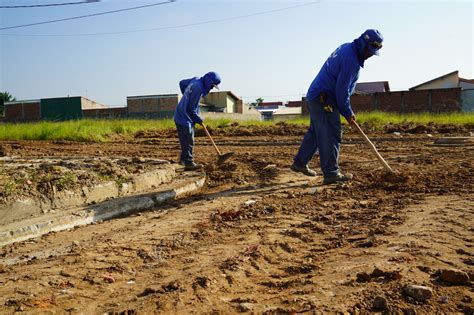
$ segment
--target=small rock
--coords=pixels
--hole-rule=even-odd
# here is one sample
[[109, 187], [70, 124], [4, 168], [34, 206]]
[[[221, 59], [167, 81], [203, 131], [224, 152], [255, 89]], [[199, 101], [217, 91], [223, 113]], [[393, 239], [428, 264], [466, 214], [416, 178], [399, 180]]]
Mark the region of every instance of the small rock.
[[253, 308], [253, 304], [251, 303], [240, 303], [237, 308], [240, 312], [244, 312], [251, 311]]
[[365, 272], [361, 272], [356, 275], [357, 276], [357, 280], [355, 281], [360, 282], [366, 282], [370, 281], [371, 277], [370, 275]]
[[388, 302], [387, 301], [384, 297], [380, 296], [376, 296], [373, 302], [373, 304], [372, 308], [375, 310], [386, 310], [388, 306]]
[[459, 285], [465, 284], [469, 282], [469, 275], [465, 272], [460, 270], [452, 269], [442, 269], [444, 270], [440, 270], [439, 277], [440, 280], [451, 284], [461, 284]]
[[106, 275], [103, 275], [103, 280], [108, 283], [112, 283], [116, 282], [115, 278], [110, 274]]
[[268, 164], [270, 165], [266, 165], [263, 169], [264, 170], [272, 169], [278, 167], [274, 164]]
[[61, 276], [66, 277], [72, 277], [72, 274], [64, 270], [61, 270], [60, 273]]
[[470, 281], [474, 281], [474, 271], [469, 271], [469, 273], [468, 273]]
[[461, 301], [466, 303], [470, 303], [472, 302], [472, 298], [470, 296], [466, 295], [462, 298], [462, 299]]
[[432, 296], [433, 292], [433, 291], [430, 287], [417, 285], [407, 285], [404, 290], [405, 294], [406, 294], [411, 297], [418, 301], [423, 302], [427, 300]]
[[444, 295], [445, 296], [441, 296], [439, 300], [441, 302], [439, 303], [446, 304], [450, 301], [449, 300], [448, 296]]
[[404, 315], [416, 315], [417, 313], [415, 309], [413, 308], [403, 308], [402, 311]]
[[142, 163], [146, 162], [146, 159], [142, 157], [133, 157], [132, 160], [133, 163]]
[[401, 136], [401, 133], [399, 132], [393, 132], [393, 134], [397, 136]]
[[244, 202], [245, 205], [250, 205], [256, 203], [256, 200], [250, 199]]

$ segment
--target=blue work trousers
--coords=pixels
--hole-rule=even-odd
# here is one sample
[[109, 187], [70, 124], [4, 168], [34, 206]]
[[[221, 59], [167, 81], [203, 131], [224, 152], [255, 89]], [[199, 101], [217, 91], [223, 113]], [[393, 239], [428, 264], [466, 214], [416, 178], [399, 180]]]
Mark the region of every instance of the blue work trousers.
[[335, 104], [332, 106], [334, 111], [330, 112], [325, 111], [322, 104], [318, 101], [312, 101], [307, 103], [310, 116], [310, 126], [304, 138], [297, 154], [294, 159], [295, 165], [302, 167], [308, 164], [315, 154], [319, 149], [320, 161], [320, 166], [324, 177], [330, 177], [336, 175], [339, 171], [339, 164], [338, 164], [340, 148], [342, 137], [340, 114]]
[[181, 152], [180, 159], [183, 164], [188, 164], [193, 162], [193, 157], [194, 137], [195, 131], [194, 126], [184, 126], [176, 124], [176, 126], [181, 147]]

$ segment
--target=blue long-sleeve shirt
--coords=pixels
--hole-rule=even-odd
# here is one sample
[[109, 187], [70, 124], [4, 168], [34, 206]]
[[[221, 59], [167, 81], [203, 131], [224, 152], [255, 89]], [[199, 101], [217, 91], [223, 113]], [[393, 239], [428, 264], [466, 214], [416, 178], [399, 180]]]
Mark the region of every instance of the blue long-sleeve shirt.
[[343, 44], [335, 50], [327, 60], [316, 77], [311, 84], [308, 91], [307, 96], [307, 101], [318, 101], [320, 93], [325, 93], [328, 103], [334, 102], [341, 114], [347, 118], [354, 114], [350, 103], [350, 98], [355, 88], [356, 83], [359, 77], [360, 68], [364, 66], [364, 60], [362, 57], [362, 46], [358, 39], [352, 42]]
[[200, 110], [199, 106], [199, 102], [204, 90], [204, 86], [201, 78], [196, 77], [189, 79], [181, 80], [179, 84], [180, 85], [180, 89], [183, 95], [175, 111], [174, 116], [174, 120], [176, 124], [183, 126], [192, 126], [198, 123], [202, 123], [203, 119], [199, 116]]
[[177, 125], [186, 126], [190, 127], [203, 122], [203, 120], [199, 114], [200, 112], [199, 103], [201, 96], [205, 96], [210, 92], [212, 88], [220, 84], [221, 80], [220, 76], [215, 72], [208, 72], [202, 78], [197, 77], [181, 80], [179, 84], [183, 96], [178, 104], [174, 114], [174, 120]]

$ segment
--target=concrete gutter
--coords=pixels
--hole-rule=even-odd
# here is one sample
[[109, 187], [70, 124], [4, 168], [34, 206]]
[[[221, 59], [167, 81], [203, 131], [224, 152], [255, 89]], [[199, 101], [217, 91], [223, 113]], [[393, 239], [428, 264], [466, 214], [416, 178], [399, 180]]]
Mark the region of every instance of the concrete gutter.
[[83, 205], [58, 213], [47, 213], [42, 216], [5, 225], [0, 227], [0, 246], [40, 236], [50, 232], [63, 230], [100, 221], [106, 220], [140, 211], [150, 209], [180, 196], [194, 192], [203, 186], [205, 182], [205, 173], [184, 173], [186, 174], [175, 177], [172, 183], [160, 185], [160, 189], [142, 194], [118, 197], [90, 205]]
[[53, 189], [54, 192], [52, 197], [40, 196], [23, 196], [10, 203], [0, 205], [0, 227], [2, 224], [9, 224], [18, 221], [22, 221], [34, 217], [40, 217], [47, 213], [62, 212], [71, 208], [100, 203], [106, 200], [140, 194], [155, 190], [162, 185], [168, 183], [172, 182], [177, 174], [175, 170], [181, 167], [181, 166], [157, 159], [157, 168], [144, 173], [133, 176], [130, 180], [119, 185], [114, 181], [109, 181], [94, 185], [89, 187], [85, 186], [75, 190], [69, 190], [57, 191]]

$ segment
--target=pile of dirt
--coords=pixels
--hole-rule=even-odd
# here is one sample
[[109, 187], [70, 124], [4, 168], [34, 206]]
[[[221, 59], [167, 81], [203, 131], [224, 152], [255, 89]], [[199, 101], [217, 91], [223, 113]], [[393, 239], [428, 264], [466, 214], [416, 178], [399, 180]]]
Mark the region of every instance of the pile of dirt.
[[276, 178], [279, 173], [279, 168], [275, 165], [265, 159], [254, 157], [248, 154], [236, 155], [222, 164], [214, 163], [210, 163], [205, 166], [205, 170], [207, 177], [207, 186], [212, 188], [232, 184], [231, 186], [242, 185], [259, 184], [268, 182]]
[[420, 124], [410, 123], [406, 123], [398, 124], [394, 124], [390, 123], [385, 125], [383, 129], [385, 133], [392, 133], [396, 132], [412, 134], [433, 134], [437, 133], [444, 134], [465, 134], [474, 128], [474, 126], [464, 125], [445, 124], [437, 125], [433, 123], [424, 124]]
[[[303, 136], [308, 130], [308, 125], [295, 124], [284, 122], [278, 122], [272, 126], [266, 126], [252, 125], [246, 126], [240, 125], [237, 121], [229, 124], [216, 127], [206, 126], [212, 136], [236, 137], [251, 136]], [[399, 124], [388, 123], [383, 128], [384, 133], [392, 133], [396, 132], [410, 134], [453, 134], [464, 135], [474, 128], [474, 126], [466, 125], [443, 124], [439, 125], [433, 123], [425, 124], [420, 124], [407, 122]], [[134, 136], [136, 139], [145, 138], [169, 138], [176, 137], [176, 130], [173, 128], [161, 130], [150, 130], [137, 132]], [[374, 132], [380, 128], [369, 122], [364, 122], [360, 127], [366, 132]], [[207, 135], [201, 127], [197, 126], [195, 132], [195, 137], [206, 137]], [[349, 134], [356, 133], [351, 126], [343, 125], [344, 132]]]
[[[226, 136], [230, 137], [241, 136], [291, 136], [304, 135], [309, 127], [297, 124], [292, 124], [284, 122], [279, 122], [272, 126], [256, 126], [258, 125], [243, 126], [236, 122], [234, 122], [229, 124], [216, 127], [206, 126], [209, 132], [213, 136]], [[173, 127], [169, 129], [139, 131], [134, 136], [135, 139], [146, 138], [167, 138], [176, 137], [176, 131]], [[195, 137], [207, 137], [207, 136], [203, 128], [196, 126], [195, 133]]]

